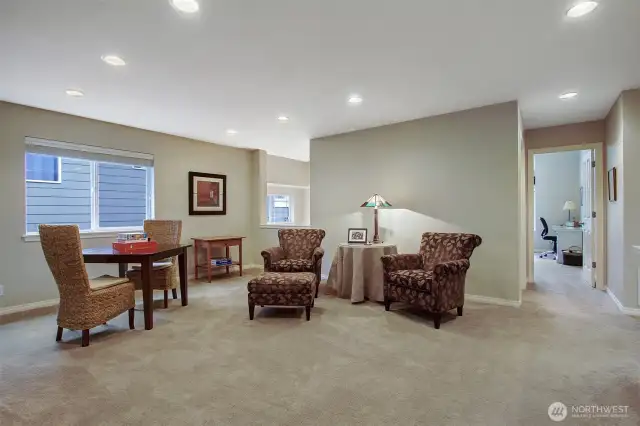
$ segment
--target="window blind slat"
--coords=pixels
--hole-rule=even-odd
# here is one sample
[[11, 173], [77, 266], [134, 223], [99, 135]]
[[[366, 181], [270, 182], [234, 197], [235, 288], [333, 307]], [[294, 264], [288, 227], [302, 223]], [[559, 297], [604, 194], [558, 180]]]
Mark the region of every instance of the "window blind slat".
[[74, 158], [104, 162], [153, 167], [153, 156], [149, 154], [118, 150], [92, 146], [45, 140], [33, 138], [26, 138], [26, 151], [30, 153], [44, 154], [69, 158]]

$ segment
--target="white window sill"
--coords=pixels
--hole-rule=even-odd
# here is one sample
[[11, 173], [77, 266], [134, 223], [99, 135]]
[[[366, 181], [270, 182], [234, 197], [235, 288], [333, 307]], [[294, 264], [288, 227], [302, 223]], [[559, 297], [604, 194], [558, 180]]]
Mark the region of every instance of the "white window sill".
[[[105, 231], [80, 231], [80, 239], [106, 238], [110, 238], [115, 239], [118, 233], [125, 232], [142, 232], [142, 229], [135, 229], [128, 228], [124, 229], [117, 229]], [[22, 236], [23, 242], [39, 242], [40, 238], [39, 234], [35, 233], [29, 233]]]
[[266, 224], [261, 224], [260, 227], [262, 229], [270, 229], [291, 228], [311, 228], [311, 226], [309, 225], [300, 225], [296, 224], [284, 223], [274, 224], [268, 223]]

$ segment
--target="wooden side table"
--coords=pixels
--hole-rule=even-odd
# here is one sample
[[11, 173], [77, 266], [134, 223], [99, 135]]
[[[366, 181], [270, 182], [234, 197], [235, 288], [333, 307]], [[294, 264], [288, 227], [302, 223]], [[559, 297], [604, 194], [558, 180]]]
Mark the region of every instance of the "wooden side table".
[[[218, 236], [216, 237], [203, 237], [191, 238], [194, 242], [194, 253], [195, 279], [198, 279], [198, 270], [201, 268], [206, 268], [207, 272], [208, 281], [211, 282], [212, 268], [226, 267], [226, 273], [230, 274], [229, 266], [211, 266], [211, 260], [216, 258], [211, 254], [214, 247], [225, 247], [225, 253], [227, 258], [230, 258], [230, 252], [229, 248], [233, 246], [238, 246], [239, 250], [239, 260], [231, 263], [239, 266], [239, 272], [241, 277], [243, 275], [242, 266], [242, 240], [247, 237], [239, 236]], [[204, 248], [206, 252], [206, 264], [198, 264], [198, 252], [200, 248]]]

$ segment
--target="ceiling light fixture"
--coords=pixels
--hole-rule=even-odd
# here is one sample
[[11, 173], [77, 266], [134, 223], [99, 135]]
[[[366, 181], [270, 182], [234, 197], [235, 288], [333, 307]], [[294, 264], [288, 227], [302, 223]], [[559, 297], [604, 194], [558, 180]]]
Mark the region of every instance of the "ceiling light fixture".
[[278, 120], [281, 122], [287, 122], [289, 121], [289, 117], [282, 115], [278, 117]]
[[236, 130], [232, 129], [229, 129], [225, 132], [229, 135], [234, 135], [238, 133]]
[[177, 10], [184, 13], [195, 13], [199, 11], [199, 3], [195, 0], [170, 0], [171, 5]]
[[575, 98], [578, 94], [577, 92], [568, 92], [560, 95], [559, 94], [559, 99], [564, 100]]
[[76, 89], [68, 89], [65, 91], [68, 96], [75, 97], [83, 97], [84, 95], [83, 91]]
[[116, 55], [112, 55], [108, 54], [110, 55], [102, 55], [101, 58], [104, 62], [110, 65], [115, 66], [122, 66], [126, 65], [126, 62], [120, 57]]
[[353, 104], [361, 104], [363, 101], [362, 97], [358, 95], [351, 95], [348, 99], [348, 103]]
[[577, 18], [585, 15], [590, 13], [595, 10], [598, 6], [598, 1], [584, 1], [576, 4], [568, 10], [566, 14], [570, 18]]

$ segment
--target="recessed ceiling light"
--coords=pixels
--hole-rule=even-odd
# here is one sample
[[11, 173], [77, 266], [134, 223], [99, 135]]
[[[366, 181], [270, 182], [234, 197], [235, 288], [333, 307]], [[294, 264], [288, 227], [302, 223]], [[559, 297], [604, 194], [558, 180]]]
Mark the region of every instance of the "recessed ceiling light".
[[351, 95], [348, 99], [348, 103], [353, 104], [361, 104], [363, 101], [362, 97], [358, 95]]
[[199, 3], [195, 0], [170, 0], [171, 5], [177, 10], [184, 13], [193, 13], [198, 12], [199, 8]]
[[237, 130], [233, 129], [229, 129], [225, 132], [229, 135], [234, 135], [238, 133]]
[[115, 66], [122, 66], [126, 65], [126, 62], [120, 57], [116, 55], [102, 55], [101, 58], [104, 62], [110, 65]]
[[84, 95], [83, 91], [76, 89], [68, 89], [67, 88], [66, 93], [68, 96], [77, 97], [83, 97]]
[[287, 122], [289, 121], [289, 117], [282, 115], [278, 117], [278, 120], [281, 122]]
[[559, 94], [559, 99], [565, 100], [574, 98], [579, 94], [576, 92], [568, 92], [560, 95]]
[[575, 18], [583, 16], [590, 13], [598, 7], [598, 1], [584, 1], [576, 4], [567, 11], [567, 16], [571, 18]]

